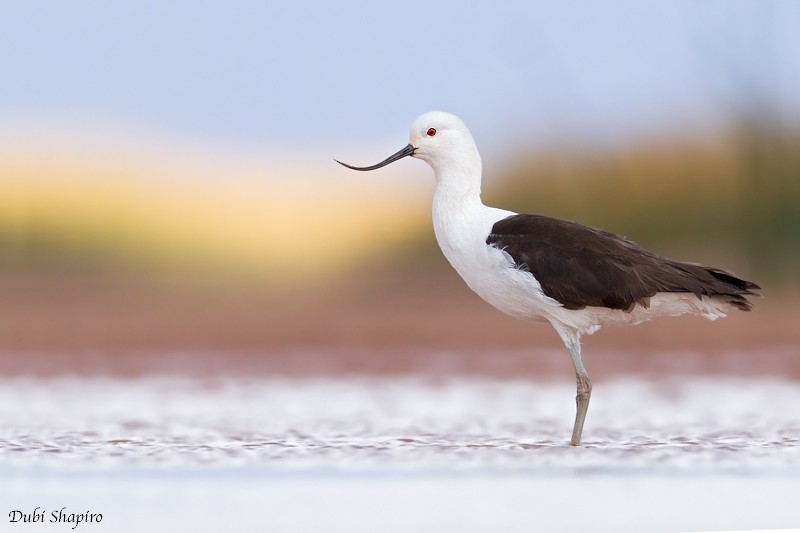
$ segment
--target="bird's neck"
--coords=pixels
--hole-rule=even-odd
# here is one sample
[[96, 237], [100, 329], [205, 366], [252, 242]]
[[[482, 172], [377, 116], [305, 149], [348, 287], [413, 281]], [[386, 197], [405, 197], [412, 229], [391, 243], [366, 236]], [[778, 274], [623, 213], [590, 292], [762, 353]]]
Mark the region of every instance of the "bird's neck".
[[472, 288], [476, 282], [473, 275], [475, 271], [473, 263], [476, 256], [480, 255], [491, 227], [497, 217], [493, 216], [492, 209], [485, 206], [481, 201], [480, 164], [465, 168], [450, 165], [443, 171], [437, 171], [432, 210], [433, 225], [437, 241], [443, 253], [450, 263]]
[[435, 233], [441, 248], [452, 264], [456, 265], [458, 252], [468, 248], [472, 243], [472, 232], [477, 230], [478, 221], [482, 220], [487, 210], [481, 200], [481, 185], [480, 164], [467, 167], [452, 164], [443, 169], [436, 169], [436, 183], [433, 197], [432, 216]]
[[434, 195], [434, 207], [438, 204], [446, 204], [453, 208], [461, 209], [482, 204], [481, 199], [481, 166], [480, 157], [474, 159], [462, 160], [435, 168], [436, 181]]

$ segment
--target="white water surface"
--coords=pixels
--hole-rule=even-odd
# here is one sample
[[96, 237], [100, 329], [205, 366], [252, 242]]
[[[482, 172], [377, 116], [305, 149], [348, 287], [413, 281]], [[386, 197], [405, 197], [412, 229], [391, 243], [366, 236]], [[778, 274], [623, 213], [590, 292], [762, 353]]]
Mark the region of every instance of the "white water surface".
[[70, 524], [9, 524], [8, 512], [59, 509], [104, 513], [103, 523], [81, 524], [77, 531], [685, 531], [800, 527], [800, 385], [794, 381], [691, 378], [652, 382], [633, 378], [596, 382], [581, 448], [568, 446], [574, 408], [574, 385], [563, 383], [455, 378], [437, 381], [416, 378], [268, 379], [195, 379], [161, 376], [127, 380], [107, 378], [3, 378], [0, 388], [0, 531], [69, 531]]

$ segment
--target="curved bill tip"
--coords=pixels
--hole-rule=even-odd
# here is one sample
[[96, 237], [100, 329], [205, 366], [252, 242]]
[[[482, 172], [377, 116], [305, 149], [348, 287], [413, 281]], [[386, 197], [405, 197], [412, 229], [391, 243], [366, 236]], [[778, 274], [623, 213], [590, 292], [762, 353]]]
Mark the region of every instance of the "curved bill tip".
[[408, 144], [407, 146], [387, 158], [383, 161], [374, 165], [365, 167], [358, 167], [336, 160], [336, 162], [348, 168], [359, 171], [371, 171], [380, 168], [405, 157], [413, 155], [416, 149], [412, 144]]

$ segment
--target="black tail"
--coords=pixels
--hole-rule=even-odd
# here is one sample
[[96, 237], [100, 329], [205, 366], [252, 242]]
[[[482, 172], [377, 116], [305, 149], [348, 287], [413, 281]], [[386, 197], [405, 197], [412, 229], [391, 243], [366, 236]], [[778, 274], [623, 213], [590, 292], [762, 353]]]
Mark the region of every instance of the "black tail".
[[704, 296], [721, 300], [742, 311], [750, 311], [754, 304], [748, 300], [748, 296], [761, 297], [758, 293], [752, 291], [760, 289], [758, 285], [752, 282], [741, 279], [726, 271], [717, 268], [704, 266], [699, 264], [668, 261], [669, 265], [674, 269], [681, 272], [680, 276], [667, 288], [667, 292], [691, 292], [699, 297]]
[[750, 311], [753, 305], [747, 298], [749, 296], [759, 297], [762, 295], [752, 291], [761, 289], [760, 286], [752, 282], [741, 279], [728, 272], [712, 267], [701, 267], [728, 290], [721, 290], [715, 283], [713, 288], [709, 287], [709, 296], [715, 296], [723, 299], [733, 306], [743, 311]]

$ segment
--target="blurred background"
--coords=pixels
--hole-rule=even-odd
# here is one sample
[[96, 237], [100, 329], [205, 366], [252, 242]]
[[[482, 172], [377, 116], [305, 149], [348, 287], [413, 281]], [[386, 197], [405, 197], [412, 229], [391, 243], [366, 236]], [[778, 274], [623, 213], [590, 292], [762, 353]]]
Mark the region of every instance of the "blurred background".
[[672, 319], [599, 333], [586, 342], [594, 376], [623, 372], [707, 371], [798, 376], [800, 234], [800, 7], [796, 2], [673, 2], [643, 7], [633, 0], [599, 4], [513, 2], [501, 7], [445, 2], [397, 5], [343, 2], [254, 3], [138, 2], [20, 2], [5, 6], [0, 28], [0, 371], [6, 374], [82, 372], [142, 373], [150, 370], [264, 372], [285, 374], [467, 372], [495, 375], [571, 377], [570, 362], [549, 326], [516, 323], [483, 303], [467, 289], [438, 252], [429, 220], [433, 173], [424, 163], [408, 159], [372, 174], [349, 172], [332, 161], [373, 164], [407, 144], [408, 125], [421, 113], [436, 109], [457, 113], [470, 126], [483, 155], [486, 204], [566, 218], [620, 233], [665, 256], [720, 266], [761, 284], [765, 296], [753, 311], [713, 324], [697, 319]]

